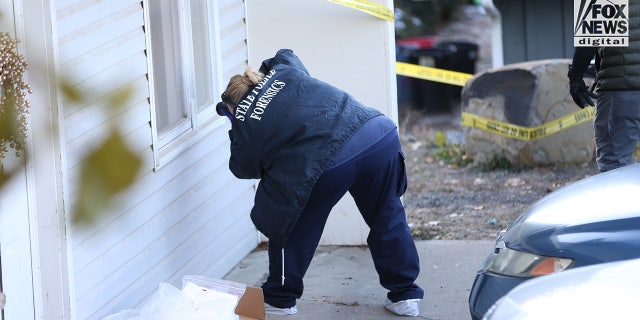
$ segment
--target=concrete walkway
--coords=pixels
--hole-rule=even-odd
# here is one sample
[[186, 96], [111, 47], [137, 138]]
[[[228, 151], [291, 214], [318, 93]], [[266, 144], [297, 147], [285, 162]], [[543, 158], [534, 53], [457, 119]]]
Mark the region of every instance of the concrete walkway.
[[[385, 310], [383, 306], [386, 300], [386, 290], [380, 286], [368, 249], [363, 247], [320, 246], [305, 277], [305, 293], [297, 303], [298, 314], [290, 316], [279, 316], [267, 315], [267, 319], [305, 320], [360, 319], [364, 320], [391, 319], [409, 319], [405, 317], [398, 317]], [[443, 320], [463, 320], [470, 319], [467, 300], [476, 270], [483, 260], [493, 249], [493, 241], [463, 241], [430, 240], [416, 242], [421, 261], [421, 273], [417, 282], [425, 291], [425, 298], [421, 305], [421, 315], [416, 319]], [[259, 250], [251, 253], [226, 275], [225, 279], [259, 287], [266, 278], [268, 267], [266, 250]]]

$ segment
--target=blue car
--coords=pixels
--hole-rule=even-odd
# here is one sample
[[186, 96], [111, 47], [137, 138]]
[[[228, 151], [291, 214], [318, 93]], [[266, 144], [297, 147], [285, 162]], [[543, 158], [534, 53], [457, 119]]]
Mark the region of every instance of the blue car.
[[550, 193], [527, 209], [505, 230], [498, 235], [494, 250], [483, 262], [477, 274], [470, 293], [469, 304], [471, 315], [474, 320], [481, 319], [493, 304], [512, 289], [522, 283], [535, 277], [560, 272], [564, 270], [607, 262], [640, 258], [640, 163], [588, 177]]

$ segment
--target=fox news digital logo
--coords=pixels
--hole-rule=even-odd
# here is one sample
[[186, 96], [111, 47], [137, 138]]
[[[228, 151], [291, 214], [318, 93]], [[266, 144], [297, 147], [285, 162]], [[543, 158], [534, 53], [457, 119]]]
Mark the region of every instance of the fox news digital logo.
[[574, 0], [574, 46], [588, 46], [603, 47], [607, 46], [624, 47], [628, 46], [629, 25], [628, 12], [628, 0]]

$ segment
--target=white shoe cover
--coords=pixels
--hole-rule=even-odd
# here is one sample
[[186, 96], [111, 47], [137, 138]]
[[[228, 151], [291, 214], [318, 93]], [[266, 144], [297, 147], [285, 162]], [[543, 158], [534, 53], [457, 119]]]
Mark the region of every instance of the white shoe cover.
[[265, 308], [265, 312], [266, 314], [279, 315], [292, 315], [297, 313], [297, 309], [296, 306], [295, 306], [288, 308], [279, 308], [269, 305], [271, 304], [266, 303], [264, 304]]
[[397, 315], [404, 316], [419, 316], [419, 302], [423, 299], [408, 299], [393, 303], [393, 302], [389, 301], [385, 306], [386, 309]]

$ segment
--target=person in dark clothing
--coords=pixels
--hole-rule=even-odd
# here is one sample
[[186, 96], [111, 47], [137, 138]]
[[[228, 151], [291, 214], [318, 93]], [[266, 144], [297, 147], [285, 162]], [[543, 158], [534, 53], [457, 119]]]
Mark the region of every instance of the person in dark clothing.
[[[568, 73], [570, 88], [570, 93], [575, 103], [581, 108], [593, 105], [596, 98], [596, 113], [594, 123], [596, 147], [596, 160], [600, 171], [603, 172], [631, 164], [633, 160], [633, 154], [640, 137], [640, 0], [631, 0], [629, 4], [629, 42], [628, 47], [576, 47]], [[590, 63], [595, 58], [596, 66], [595, 95], [585, 84], [583, 77]]]
[[280, 49], [274, 57], [263, 61], [259, 71], [248, 67], [244, 74], [232, 77], [216, 108], [219, 114], [227, 116], [233, 125], [229, 133], [231, 143], [230, 170], [239, 179], [260, 179], [250, 216], [256, 228], [268, 237], [269, 275], [263, 286], [266, 312], [277, 314], [292, 314], [297, 312], [296, 301], [303, 295], [303, 279], [317, 247], [330, 211], [347, 191], [352, 195], [360, 212], [370, 229], [367, 241], [381, 285], [388, 290], [386, 308], [396, 314], [415, 316], [419, 315], [419, 304], [425, 292], [415, 283], [419, 273], [419, 259], [415, 245], [406, 221], [405, 212], [400, 198], [406, 189], [407, 179], [404, 164], [404, 159], [395, 124], [377, 110], [363, 105], [346, 92], [310, 76], [308, 70], [290, 49]]

